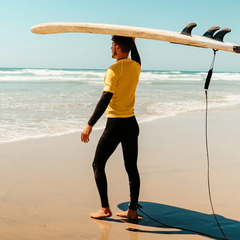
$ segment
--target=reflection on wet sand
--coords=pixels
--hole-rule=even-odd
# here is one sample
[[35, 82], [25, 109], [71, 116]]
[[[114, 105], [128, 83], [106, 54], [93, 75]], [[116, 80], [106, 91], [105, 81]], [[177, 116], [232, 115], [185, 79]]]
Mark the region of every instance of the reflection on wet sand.
[[101, 229], [101, 236], [99, 240], [109, 240], [110, 238], [110, 233], [112, 228], [112, 224], [111, 221], [117, 222], [120, 223], [125, 223], [126, 225], [127, 226], [123, 229], [126, 230], [127, 230], [129, 234], [129, 240], [138, 240], [138, 232], [140, 231], [142, 231], [137, 228], [138, 221], [133, 221], [125, 219], [92, 219]]
[[133, 221], [126, 219], [120, 219], [124, 224], [125, 222], [127, 226], [126, 230], [128, 230], [129, 234], [129, 240], [138, 240], [138, 230], [139, 232], [138, 226], [138, 222], [142, 220], [141, 219], [137, 221], [135, 221], [137, 220]]
[[101, 229], [101, 236], [100, 240], [108, 240], [109, 238], [110, 233], [112, 226], [112, 224], [110, 222], [99, 219], [92, 219], [92, 221], [94, 221]]

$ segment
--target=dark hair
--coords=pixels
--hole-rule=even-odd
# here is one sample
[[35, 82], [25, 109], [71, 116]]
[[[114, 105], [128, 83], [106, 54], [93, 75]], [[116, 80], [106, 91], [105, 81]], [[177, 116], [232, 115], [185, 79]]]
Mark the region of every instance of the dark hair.
[[118, 45], [119, 45], [123, 53], [130, 53], [128, 52], [132, 49], [134, 42], [132, 37], [126, 37], [114, 35], [113, 37], [112, 35], [112, 41], [113, 41]]

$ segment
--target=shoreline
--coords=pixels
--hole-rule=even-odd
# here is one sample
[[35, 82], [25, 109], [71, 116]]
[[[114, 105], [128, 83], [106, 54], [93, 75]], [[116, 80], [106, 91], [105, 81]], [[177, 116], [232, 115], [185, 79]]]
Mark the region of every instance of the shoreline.
[[[81, 143], [79, 133], [75, 133], [61, 136], [22, 141], [5, 144], [0, 144], [0, 202], [1, 210], [0, 221], [1, 227], [0, 238], [8, 240], [24, 240], [28, 238], [57, 240], [76, 239], [112, 239], [116, 240], [125, 239], [176, 239], [209, 239], [209, 238], [174, 229], [160, 228], [157, 224], [145, 217], [137, 224], [127, 222], [115, 216], [116, 212], [126, 209], [129, 196], [127, 176], [123, 164], [121, 146], [116, 150], [109, 160], [106, 168], [109, 185], [109, 198], [113, 216], [106, 220], [93, 220], [89, 217], [89, 213], [98, 210], [100, 206], [99, 198], [95, 184], [91, 165], [95, 150], [101, 131], [93, 131], [88, 144]], [[198, 230], [221, 237], [216, 226], [209, 203], [207, 185], [207, 164], [204, 132], [205, 116], [204, 112], [188, 112], [172, 117], [159, 119], [149, 122], [140, 123], [139, 152], [138, 166], [141, 178], [141, 188], [139, 201], [144, 207], [143, 211], [160, 221], [166, 224]], [[237, 239], [240, 235], [240, 215], [238, 209], [240, 200], [239, 185], [240, 160], [239, 145], [240, 127], [238, 123], [240, 109], [236, 111], [209, 111], [209, 123], [210, 179], [214, 209], [219, 218], [220, 223], [229, 239]], [[133, 232], [126, 231], [126, 228], [138, 229]]]
[[[108, 69], [100, 68], [101, 69], [95, 68], [65, 68], [61, 67], [55, 68], [49, 67], [51, 68], [43, 67], [0, 67], [0, 70], [9, 69], [28, 69], [34, 70], [35, 69], [39, 70], [37, 69], [45, 70], [43, 69], [58, 70], [89, 70], [104, 71], [104, 72]], [[188, 70], [184, 70], [168, 69], [162, 70], [164, 69], [142, 69], [143, 72], [149, 71], [172, 72], [193, 72], [193, 71]], [[194, 72], [201, 72], [208, 74], [206, 69], [203, 70], [194, 70]], [[228, 71], [226, 72], [233, 73], [240, 73], [239, 71]], [[217, 71], [216, 69], [215, 73], [224, 73], [227, 71]]]
[[[83, 129], [80, 129], [76, 130], [72, 130], [68, 132], [60, 133], [58, 133], [51, 135], [36, 136], [30, 137], [24, 137], [17, 139], [9, 140], [4, 142], [0, 142], [0, 146], [2, 144], [10, 144], [16, 142], [27, 141], [32, 140], [53, 138], [63, 136], [65, 135], [78, 134], [76, 133], [80, 134]], [[204, 107], [203, 109], [198, 109], [187, 111], [180, 112], [172, 114], [161, 116], [151, 117], [153, 118], [138, 121], [139, 125], [140, 124], [148, 122], [157, 121], [164, 118], [175, 117], [176, 117], [183, 114], [194, 113], [201, 112], [205, 112], [205, 111]], [[240, 110], [240, 105], [235, 104], [233, 105], [229, 105], [217, 107], [213, 107], [208, 109], [208, 112], [229, 111], [233, 111], [234, 108], [236, 111]], [[102, 130], [106, 127], [104, 125], [103, 127], [99, 127], [93, 128], [93, 131], [97, 131]], [[229, 109], [225, 109], [228, 107], [229, 107]]]

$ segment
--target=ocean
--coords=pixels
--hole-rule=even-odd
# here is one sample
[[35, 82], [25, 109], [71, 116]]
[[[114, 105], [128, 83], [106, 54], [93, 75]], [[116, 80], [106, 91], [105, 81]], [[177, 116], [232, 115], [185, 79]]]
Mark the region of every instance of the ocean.
[[[103, 87], [103, 81], [106, 70], [84, 69], [45, 69], [11, 68], [0, 68], [0, 143], [4, 143], [32, 138], [37, 138], [54, 136], [81, 131], [88, 121], [102, 93]], [[193, 71], [146, 71], [142, 70], [138, 87], [136, 93], [135, 113], [139, 122], [148, 121], [153, 119], [177, 115], [179, 113], [191, 111], [199, 111], [205, 109], [205, 100], [204, 85], [207, 72]], [[214, 72], [208, 93], [209, 99], [209, 108], [211, 109], [235, 106], [240, 104], [240, 72]], [[105, 126], [106, 118], [104, 114], [94, 128], [102, 128]]]

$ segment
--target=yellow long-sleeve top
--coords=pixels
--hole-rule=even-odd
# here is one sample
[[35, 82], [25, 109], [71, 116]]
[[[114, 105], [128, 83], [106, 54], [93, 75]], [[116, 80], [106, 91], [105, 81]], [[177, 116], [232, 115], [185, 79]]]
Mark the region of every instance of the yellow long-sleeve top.
[[134, 116], [135, 92], [139, 81], [139, 77], [141, 70], [140, 64], [128, 58], [126, 59], [117, 60], [115, 64], [109, 67], [106, 72], [104, 80], [104, 87], [103, 91], [105, 91], [113, 93], [113, 96], [106, 110], [107, 118], [125, 118], [129, 117]]

